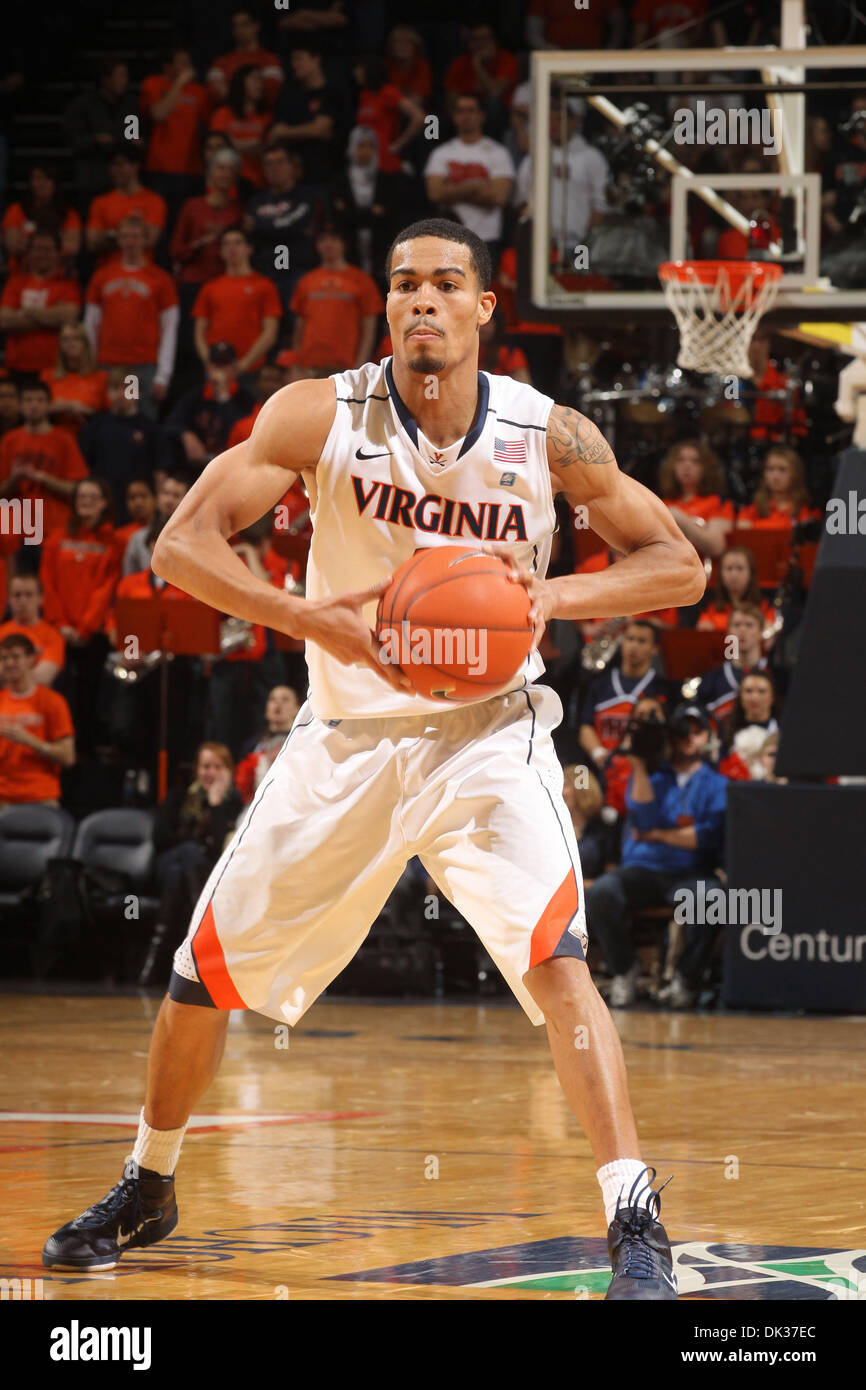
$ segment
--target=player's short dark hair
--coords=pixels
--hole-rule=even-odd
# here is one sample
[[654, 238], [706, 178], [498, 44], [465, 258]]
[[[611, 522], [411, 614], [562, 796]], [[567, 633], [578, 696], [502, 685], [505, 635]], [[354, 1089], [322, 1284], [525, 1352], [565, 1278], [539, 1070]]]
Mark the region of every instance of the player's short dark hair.
[[33, 642], [25, 634], [17, 633], [12, 633], [0, 640], [0, 652], [16, 649], [24, 650], [27, 655], [32, 657], [37, 655], [37, 649]]
[[390, 286], [391, 269], [394, 251], [399, 244], [412, 239], [428, 236], [463, 244], [469, 247], [471, 264], [482, 292], [489, 290], [493, 276], [492, 263], [487, 243], [470, 229], [462, 224], [448, 219], [435, 217], [418, 220], [407, 227], [394, 238], [387, 252], [385, 263], [385, 276], [386, 286]]

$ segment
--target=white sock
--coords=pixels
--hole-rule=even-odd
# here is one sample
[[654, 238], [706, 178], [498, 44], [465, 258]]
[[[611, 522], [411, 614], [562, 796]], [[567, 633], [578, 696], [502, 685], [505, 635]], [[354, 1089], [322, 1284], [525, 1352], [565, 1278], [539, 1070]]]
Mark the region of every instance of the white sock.
[[156, 1130], [146, 1124], [143, 1107], [140, 1114], [138, 1134], [132, 1155], [133, 1160], [141, 1167], [157, 1173], [162, 1176], [172, 1176], [176, 1167], [187, 1124], [175, 1130]]
[[621, 1206], [627, 1205], [631, 1196], [633, 1187], [637, 1183], [632, 1200], [636, 1205], [647, 1206], [649, 1197], [652, 1191], [646, 1166], [640, 1159], [618, 1159], [604, 1166], [597, 1171], [597, 1177], [601, 1187], [606, 1219], [608, 1226], [613, 1221], [617, 1207], [617, 1199], [621, 1198]]

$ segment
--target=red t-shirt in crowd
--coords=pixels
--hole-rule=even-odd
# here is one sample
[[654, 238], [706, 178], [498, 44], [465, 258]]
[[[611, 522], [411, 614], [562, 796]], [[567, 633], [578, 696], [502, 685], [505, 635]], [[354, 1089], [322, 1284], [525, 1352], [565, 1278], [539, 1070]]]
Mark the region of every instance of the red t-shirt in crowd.
[[[0, 297], [0, 307], [16, 310], [41, 310], [64, 304], [80, 306], [81, 296], [77, 282], [59, 273], [49, 277], [42, 277], [29, 273], [11, 276]], [[8, 370], [37, 373], [54, 365], [57, 355], [59, 328], [38, 327], [30, 331], [6, 333], [5, 363]]]
[[[454, 59], [446, 71], [444, 82], [445, 89], [449, 92], [457, 94], [478, 94], [484, 102], [487, 96], [486, 88], [482, 87], [471, 55], [465, 54]], [[500, 101], [507, 105], [520, 77], [518, 64], [512, 53], [498, 47], [491, 63], [485, 65], [488, 75], [496, 80], [506, 79], [507, 83], [501, 94]]]
[[[206, 283], [199, 292], [192, 311], [193, 316], [207, 320], [207, 343], [228, 342], [235, 348], [238, 358], [243, 358], [261, 333], [264, 319], [282, 317], [282, 306], [278, 291], [271, 280], [255, 272], [249, 274], [234, 276], [226, 274]], [[261, 364], [262, 359], [250, 365], [249, 370], [256, 371]]]
[[[69, 372], [59, 378], [52, 369], [41, 372], [41, 379], [48, 385], [53, 401], [66, 400], [80, 402], [94, 412], [107, 409], [107, 373], [99, 370], [84, 374]], [[65, 413], [52, 412], [52, 420], [57, 426], [68, 430], [74, 437], [79, 435], [84, 418], [71, 412]]]
[[291, 310], [303, 319], [304, 323], [299, 359], [308, 366], [337, 366], [345, 370], [354, 366], [360, 341], [363, 317], [382, 314], [385, 306], [381, 293], [372, 278], [356, 267], [348, 266], [342, 269], [332, 270], [321, 267], [307, 273], [298, 282], [290, 303]]
[[232, 427], [228, 436], [226, 448], [230, 448], [247, 440], [250, 436], [257, 416], [261, 409], [261, 403], [257, 403], [251, 413], [236, 422]]
[[[220, 276], [224, 271], [224, 262], [220, 253], [219, 236], [224, 229], [241, 221], [244, 211], [240, 202], [232, 201], [221, 208], [211, 206], [206, 196], [187, 199], [181, 206], [170, 244], [170, 257], [178, 268], [175, 278], [178, 283], [191, 283], [200, 284]], [[206, 245], [190, 248], [205, 235], [213, 237]]]
[[394, 86], [405, 96], [412, 98], [422, 105], [426, 104], [432, 95], [433, 85], [431, 66], [426, 59], [416, 55], [407, 67], [402, 67], [393, 60], [387, 60], [387, 71], [388, 83]]
[[98, 361], [105, 366], [156, 362], [160, 335], [160, 314], [178, 304], [177, 294], [173, 282], [166, 272], [151, 264], [132, 269], [114, 261], [96, 271], [87, 289], [85, 302], [97, 305], [103, 310], [99, 333]]
[[734, 508], [732, 502], [722, 500], [716, 493], [701, 496], [697, 495], [689, 499], [675, 498], [669, 498], [663, 499], [668, 507], [678, 509], [690, 517], [707, 521], [721, 519], [734, 522]]
[[740, 509], [737, 516], [737, 526], [744, 522], [751, 525], [752, 529], [769, 530], [790, 530], [794, 522], [801, 522], [820, 518], [822, 513], [818, 510], [803, 505], [796, 514], [778, 508], [775, 502], [771, 502], [767, 516], [759, 516], [755, 503]]
[[637, 0], [630, 12], [630, 17], [635, 23], [644, 22], [649, 23], [651, 36], [655, 37], [661, 33], [703, 16], [707, 8], [706, 0]]
[[172, 110], [163, 120], [156, 120], [152, 114], [153, 107], [164, 98], [173, 83], [167, 75], [155, 75], [143, 79], [139, 89], [139, 102], [141, 110], [152, 122], [145, 168], [150, 172], [196, 175], [202, 171], [200, 128], [206, 122], [211, 100], [204, 86], [196, 82], [189, 82], [178, 93]]
[[0, 800], [17, 804], [60, 799], [60, 765], [24, 745], [3, 737], [2, 726], [7, 722], [45, 743], [75, 735], [68, 703], [58, 693], [38, 684], [28, 695], [18, 695], [5, 688], [0, 689]]
[[[0, 230], [15, 229], [24, 229], [26, 236], [25, 254], [38, 223], [30, 221], [21, 203], [13, 203], [7, 209], [0, 224]], [[65, 213], [60, 229], [61, 238], [70, 230], [81, 230], [82, 222], [77, 212], [69, 208]], [[8, 270], [11, 275], [24, 269], [22, 258], [9, 255], [8, 260]]]
[[[134, 216], [139, 218], [147, 225], [161, 231], [165, 227], [167, 218], [167, 205], [161, 196], [145, 187], [135, 193], [124, 193], [117, 190], [95, 197], [90, 206], [86, 230], [116, 231], [125, 218]], [[118, 255], [118, 249], [109, 247], [100, 254], [100, 264], [105, 264]]]
[[261, 69], [264, 79], [264, 98], [270, 107], [274, 104], [284, 81], [284, 72], [281, 60], [278, 55], [262, 48], [241, 52], [234, 50], [217, 58], [212, 65], [207, 76], [208, 85], [215, 98], [224, 100], [234, 73], [241, 67], [252, 65]]
[[[75, 441], [66, 430], [52, 426], [45, 432], [37, 433], [23, 426], [6, 433], [0, 441], [0, 484], [9, 479], [16, 461], [24, 462], [33, 468], [54, 478], [69, 482], [88, 476], [88, 469]], [[23, 499], [42, 500], [42, 528], [44, 537], [49, 536], [51, 532], [66, 525], [71, 513], [69, 504], [44, 490], [40, 482], [19, 476], [16, 490], [12, 495]]]
[[44, 589], [43, 611], [47, 620], [59, 627], [72, 627], [86, 641], [103, 626], [121, 571], [121, 552], [112, 524], [105, 523], [94, 531], [83, 528], [75, 537], [60, 531], [53, 533], [46, 541], [42, 549], [40, 576]]
[[[210, 130], [224, 132], [236, 148], [241, 141], [253, 140], [261, 144], [273, 120], [273, 114], [267, 111], [239, 116], [228, 106], [220, 106], [210, 120]], [[241, 156], [240, 175], [256, 188], [264, 187], [264, 177], [261, 164], [261, 156], [248, 153], [239, 149]]]
[[32, 625], [23, 625], [10, 620], [0, 625], [0, 641], [11, 635], [25, 635], [37, 649], [37, 662], [49, 661], [62, 668], [65, 660], [65, 641], [61, 634], [50, 624], [43, 619]]
[[355, 124], [374, 129], [377, 138], [380, 170], [385, 173], [399, 172], [402, 166], [401, 155], [389, 152], [389, 146], [400, 135], [402, 123], [399, 107], [404, 95], [397, 86], [387, 83], [377, 91], [366, 89], [360, 91]]

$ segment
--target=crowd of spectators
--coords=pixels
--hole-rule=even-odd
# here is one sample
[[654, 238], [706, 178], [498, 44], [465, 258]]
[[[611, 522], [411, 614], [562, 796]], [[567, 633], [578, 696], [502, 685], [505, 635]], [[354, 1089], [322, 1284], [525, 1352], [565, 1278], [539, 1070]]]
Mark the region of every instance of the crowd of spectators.
[[[268, 33], [258, 12], [237, 9], [222, 49], [202, 23], [133, 84], [126, 61], [110, 59], [64, 115], [72, 178], [67, 186], [47, 162], [32, 165], [24, 188], [9, 190], [1, 225], [5, 278], [0, 303], [0, 498], [41, 508], [41, 535], [0, 534], [5, 580], [0, 598], [0, 805], [57, 804], [74, 764], [134, 768], [154, 805], [160, 678], [117, 621], [117, 605], [130, 598], [184, 598], [152, 573], [149, 557], [162, 527], [211, 458], [248, 438], [261, 403], [284, 384], [381, 360], [391, 351], [383, 294], [384, 252], [398, 229], [421, 215], [447, 215], [474, 229], [492, 249], [498, 307], [481, 336], [481, 367], [526, 381], [559, 398], [562, 330], [519, 319], [516, 235], [530, 203], [528, 52], [637, 43], [706, 12], [704, 0], [672, 5], [596, 0], [590, 7], [540, 0], [505, 10], [525, 12], [521, 46], [507, 47], [487, 17], [451, 27], [451, 50], [425, 44], [426, 24], [394, 23], [353, 52], [351, 6], [337, 1], [272, 13]], [[714, 852], [719, 859], [726, 779], [771, 777], [785, 667], [777, 664], [780, 603], [743, 534], [767, 530], [791, 541], [795, 524], [822, 516], [810, 496], [802, 410], [786, 421], [772, 405], [754, 423], [765, 452], [753, 496], [735, 501], [726, 464], [698, 437], [681, 440], [660, 461], [653, 483], [713, 574], [699, 608], [639, 615], [617, 633], [618, 655], [593, 679], [580, 657], [605, 626], [551, 624], [547, 663], [567, 709], [560, 750], [567, 769], [567, 801], [595, 878], [590, 916], [622, 1003], [633, 997], [634, 957], [625, 926], [629, 905], [659, 901]], [[254, 625], [222, 626], [216, 650], [171, 662], [169, 754], [174, 793], [157, 815], [162, 936], [176, 937], [190, 902], [285, 736], [305, 690], [302, 657]], [[616, 195], [607, 161], [583, 134], [583, 103], [554, 104], [551, 120], [554, 221], [576, 242], [602, 223]], [[686, 628], [717, 635], [727, 644], [698, 668], [649, 812], [648, 775], [628, 748], [634, 718], [670, 717], [681, 701], [683, 681], [667, 677], [660, 636]], [[246, 564], [273, 583], [302, 590], [310, 504], [298, 483], [264, 522], [232, 540]], [[557, 572], [603, 568], [621, 558], [608, 548], [582, 555], [579, 520], [568, 517], [557, 539]], [[711, 24], [715, 42], [768, 41], [761, 6], [749, 3]], [[764, 334], [753, 345], [756, 385], [769, 390], [783, 380]], [[828, 218], [843, 215], [842, 198], [825, 203]], [[88, 806], [80, 783], [69, 804]]]

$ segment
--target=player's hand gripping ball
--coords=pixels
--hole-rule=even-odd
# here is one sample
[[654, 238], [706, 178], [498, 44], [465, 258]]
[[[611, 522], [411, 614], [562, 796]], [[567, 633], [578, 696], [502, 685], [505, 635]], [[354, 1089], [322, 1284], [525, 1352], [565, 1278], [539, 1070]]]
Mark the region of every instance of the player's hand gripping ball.
[[382, 659], [399, 665], [418, 694], [446, 702], [461, 702], [485, 699], [507, 686], [520, 669], [534, 641], [527, 588], [509, 578], [508, 566], [499, 557], [461, 546], [445, 546], [419, 550], [394, 572], [392, 584], [378, 602], [376, 628]]

